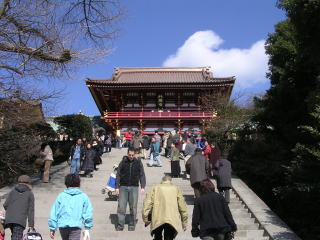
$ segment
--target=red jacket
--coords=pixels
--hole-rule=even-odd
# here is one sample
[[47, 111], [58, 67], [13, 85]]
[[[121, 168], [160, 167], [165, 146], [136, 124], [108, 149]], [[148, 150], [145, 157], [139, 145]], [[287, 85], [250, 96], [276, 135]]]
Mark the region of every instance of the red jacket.
[[125, 136], [127, 141], [131, 141], [132, 140], [132, 136], [131, 133], [127, 132], [126, 131]]
[[204, 150], [204, 155], [208, 161], [209, 159], [210, 161], [210, 156], [212, 149], [210, 145], [207, 145], [205, 151]]

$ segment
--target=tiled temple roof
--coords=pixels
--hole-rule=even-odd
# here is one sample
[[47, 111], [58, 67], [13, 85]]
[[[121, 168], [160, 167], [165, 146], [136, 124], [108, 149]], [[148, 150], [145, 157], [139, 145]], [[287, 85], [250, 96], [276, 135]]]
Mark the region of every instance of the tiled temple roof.
[[86, 80], [87, 84], [127, 84], [133, 84], [160, 83], [211, 83], [209, 82], [222, 83], [232, 81], [234, 82], [235, 78], [234, 77], [222, 78], [214, 78], [211, 71], [209, 67], [196, 67], [174, 68], [169, 68], [163, 67], [165, 68], [116, 68], [113, 74], [112, 78], [106, 79], [93, 79], [89, 78]]

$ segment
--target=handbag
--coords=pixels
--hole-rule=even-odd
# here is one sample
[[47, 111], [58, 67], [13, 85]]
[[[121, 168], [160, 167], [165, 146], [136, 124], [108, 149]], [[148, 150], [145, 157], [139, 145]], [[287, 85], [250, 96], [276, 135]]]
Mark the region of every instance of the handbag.
[[37, 165], [41, 166], [44, 165], [44, 159], [39, 157], [39, 158], [36, 159], [34, 163]]

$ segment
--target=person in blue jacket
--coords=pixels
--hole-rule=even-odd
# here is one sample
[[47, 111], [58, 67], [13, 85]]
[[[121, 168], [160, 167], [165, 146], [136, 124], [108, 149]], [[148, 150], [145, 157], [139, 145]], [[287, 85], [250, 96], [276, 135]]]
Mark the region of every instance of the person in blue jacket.
[[87, 195], [81, 191], [80, 186], [80, 177], [75, 174], [68, 174], [65, 178], [65, 184], [67, 188], [61, 193], [58, 196], [53, 206], [52, 205], [50, 216], [48, 222], [50, 230], [50, 236], [53, 240], [56, 230], [59, 228], [60, 233], [62, 240], [80, 240], [81, 236], [81, 231], [84, 225], [85, 230], [83, 232], [85, 240], [89, 235], [89, 231], [93, 225], [93, 209], [90, 201]]

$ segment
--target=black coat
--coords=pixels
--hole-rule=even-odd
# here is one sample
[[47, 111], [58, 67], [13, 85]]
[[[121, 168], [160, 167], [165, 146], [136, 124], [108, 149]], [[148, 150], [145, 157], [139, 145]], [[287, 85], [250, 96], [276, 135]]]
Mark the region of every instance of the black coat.
[[140, 182], [141, 188], [145, 188], [146, 182], [146, 180], [143, 165], [141, 161], [135, 158], [133, 160], [129, 160], [128, 156], [124, 156], [118, 167], [117, 176], [116, 175], [117, 189], [121, 186], [139, 186], [139, 182]]
[[219, 159], [217, 163], [218, 168], [217, 187], [220, 188], [230, 188], [232, 187], [231, 182], [231, 176], [232, 170], [230, 161], [229, 161], [226, 159]]
[[87, 149], [85, 153], [85, 157], [82, 165], [82, 170], [85, 171], [93, 171], [94, 169], [94, 165], [95, 161], [94, 163], [97, 154], [95, 150], [91, 148], [89, 149]]
[[146, 135], [145, 134], [142, 138], [142, 148], [145, 149], [149, 149], [150, 147], [150, 138]]
[[96, 153], [94, 160], [94, 163], [97, 164], [101, 164], [102, 162], [101, 156], [103, 151], [101, 148], [102, 147], [98, 144], [94, 146], [92, 146], [93, 149]]
[[6, 211], [5, 221], [5, 225], [10, 224], [18, 224], [26, 228], [26, 222], [28, 218], [28, 227], [34, 227], [34, 196], [32, 192], [28, 186], [24, 184], [18, 184], [9, 194], [3, 206]]
[[219, 233], [236, 232], [237, 228], [227, 203], [226, 203], [224, 198], [219, 194], [215, 192], [211, 192], [202, 195], [195, 200], [192, 219], [192, 228], [191, 232], [193, 237], [197, 237], [200, 236], [201, 238], [212, 234]]

